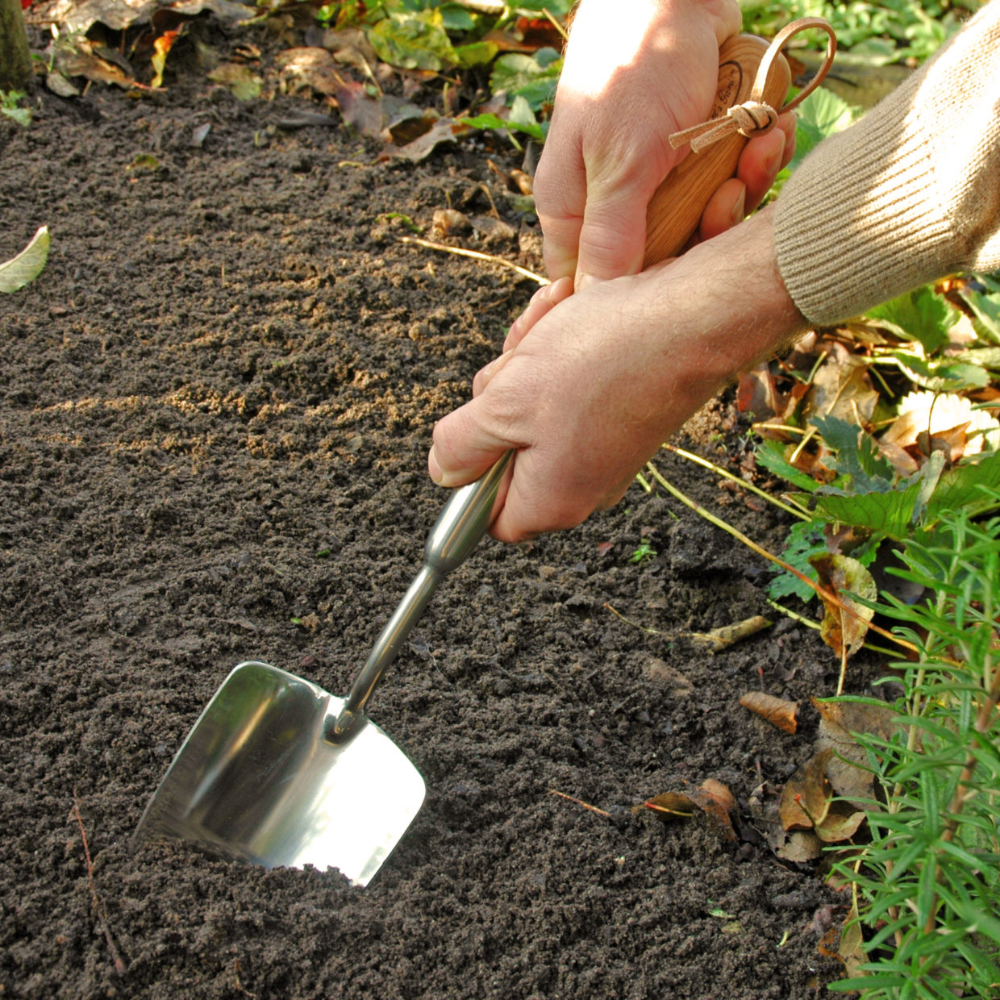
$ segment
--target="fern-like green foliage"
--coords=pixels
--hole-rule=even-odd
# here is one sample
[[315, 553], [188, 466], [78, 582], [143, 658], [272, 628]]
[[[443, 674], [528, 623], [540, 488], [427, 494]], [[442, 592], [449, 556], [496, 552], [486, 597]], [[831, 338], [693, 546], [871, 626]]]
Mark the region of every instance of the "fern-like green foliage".
[[[904, 693], [894, 704], [904, 724], [891, 739], [857, 734], [884, 798], [869, 805], [870, 844], [841, 855], [834, 867], [857, 890], [867, 961], [860, 965], [861, 976], [832, 985], [832, 990], [862, 990], [866, 1000], [899, 1000], [909, 998], [997, 997], [1000, 986], [1000, 726], [996, 703], [1000, 690], [1000, 653], [995, 635], [1000, 604], [1000, 517], [979, 524], [964, 510], [940, 514], [941, 540], [911, 540], [902, 555], [907, 568], [898, 575], [928, 588], [926, 600], [911, 607], [887, 598], [898, 632], [919, 649], [918, 660], [895, 663], [894, 685], [902, 676]], [[1000, 506], [1000, 491], [988, 492], [990, 506]]]

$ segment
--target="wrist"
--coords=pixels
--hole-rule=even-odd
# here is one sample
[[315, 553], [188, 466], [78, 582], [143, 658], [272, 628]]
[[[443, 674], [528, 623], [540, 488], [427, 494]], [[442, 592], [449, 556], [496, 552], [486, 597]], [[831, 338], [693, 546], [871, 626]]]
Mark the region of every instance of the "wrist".
[[[711, 240], [699, 244], [663, 269], [662, 329], [665, 337], [665, 359], [672, 363], [679, 347], [686, 356], [678, 369], [698, 373], [694, 381], [720, 387], [783, 346], [809, 327], [785, 287], [777, 265], [773, 225], [773, 209], [769, 207]], [[671, 332], [678, 328], [677, 317], [683, 317], [682, 328], [698, 332], [680, 345]]]

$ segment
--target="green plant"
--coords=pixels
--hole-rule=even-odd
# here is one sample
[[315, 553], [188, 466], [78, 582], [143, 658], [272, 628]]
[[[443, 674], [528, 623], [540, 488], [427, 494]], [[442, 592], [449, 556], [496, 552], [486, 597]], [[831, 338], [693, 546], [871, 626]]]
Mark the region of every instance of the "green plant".
[[652, 548], [649, 539], [643, 538], [638, 548], [633, 552], [629, 558], [629, 562], [635, 564], [641, 564], [656, 557], [657, 551]]
[[48, 257], [50, 238], [47, 227], [41, 227], [35, 234], [28, 246], [13, 258], [4, 262], [0, 262], [0, 293], [12, 293], [23, 287], [35, 279], [44, 268]]
[[[875, 3], [852, 0], [848, 2], [830, 2], [824, 0], [741, 0], [745, 29], [770, 36], [787, 23], [800, 17], [819, 16], [828, 20], [837, 34], [839, 45], [850, 52], [850, 58], [876, 65], [902, 61], [922, 61], [934, 52], [960, 26], [962, 16], [979, 8], [978, 0], [881, 0]], [[819, 49], [825, 45], [825, 38], [817, 32], [812, 44]]]
[[0, 90], [0, 114], [10, 118], [26, 127], [31, 123], [31, 109], [19, 107], [20, 101], [26, 97], [25, 93], [14, 90], [6, 91]]
[[[934, 541], [911, 541], [901, 555], [907, 567], [897, 574], [927, 589], [928, 597], [912, 607], [886, 597], [898, 631], [919, 649], [916, 660], [893, 664], [899, 674], [885, 678], [885, 684], [903, 682], [903, 694], [894, 702], [901, 723], [891, 738], [856, 734], [885, 799], [868, 805], [869, 844], [839, 853], [834, 870], [854, 889], [856, 922], [866, 932], [856, 976], [830, 987], [841, 991], [862, 990], [866, 1000], [911, 998], [995, 997], [1000, 989], [1000, 748], [1000, 642], [996, 633], [1000, 601], [1000, 517], [979, 524], [965, 511], [943, 514]], [[1000, 504], [1000, 493], [992, 490], [990, 504]]]

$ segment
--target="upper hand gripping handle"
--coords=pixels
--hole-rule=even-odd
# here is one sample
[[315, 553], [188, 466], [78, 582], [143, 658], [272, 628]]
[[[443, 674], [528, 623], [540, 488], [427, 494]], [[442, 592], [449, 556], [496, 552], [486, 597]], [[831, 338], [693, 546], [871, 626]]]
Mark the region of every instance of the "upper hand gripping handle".
[[[680, 253], [697, 229], [708, 202], [720, 185], [735, 174], [740, 155], [748, 139], [738, 132], [720, 140], [700, 153], [690, 152], [669, 174], [653, 195], [647, 210], [647, 239], [644, 268]], [[711, 112], [711, 118], [724, 116], [728, 109], [747, 100], [750, 96], [758, 69], [769, 43], [754, 35], [731, 36], [721, 47], [717, 96]], [[790, 72], [786, 61], [779, 56], [772, 67], [763, 92], [763, 100], [774, 108], [780, 108], [790, 85]]]

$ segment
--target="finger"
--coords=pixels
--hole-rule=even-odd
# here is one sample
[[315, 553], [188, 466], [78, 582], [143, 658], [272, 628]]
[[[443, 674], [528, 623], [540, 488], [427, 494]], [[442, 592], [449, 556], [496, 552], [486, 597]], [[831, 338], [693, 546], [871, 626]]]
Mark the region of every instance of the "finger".
[[477, 372], [473, 380], [473, 399], [481, 394], [495, 377], [501, 372], [514, 353], [506, 349], [503, 353]]
[[582, 161], [577, 150], [569, 157], [558, 142], [559, 108], [553, 117], [553, 125], [535, 175], [534, 184], [536, 210], [543, 234], [543, 255], [546, 271], [553, 281], [563, 277], [572, 277], [576, 272], [578, 248], [586, 198], [586, 180]]
[[742, 152], [736, 174], [747, 185], [746, 209], [748, 214], [759, 205], [773, 185], [779, 171], [788, 164], [794, 154], [796, 119], [793, 111], [779, 117], [776, 128], [766, 135], [750, 141]]
[[743, 181], [735, 177], [727, 180], [715, 191], [703, 213], [699, 229], [700, 240], [709, 240], [744, 220], [746, 213], [745, 209], [747, 189]]
[[438, 485], [452, 487], [463, 485], [480, 477], [507, 451], [517, 444], [493, 433], [481, 417], [481, 399], [473, 399], [438, 422], [433, 431], [433, 443], [428, 455], [428, 471], [431, 478]]
[[534, 325], [557, 304], [573, 293], [573, 282], [571, 277], [563, 277], [541, 288], [535, 292], [526, 308], [511, 326], [503, 345], [503, 352], [513, 350]]
[[797, 118], [795, 111], [789, 111], [779, 116], [776, 127], [781, 129], [785, 135], [785, 149], [782, 157], [781, 168], [787, 167], [794, 155], [796, 146]]
[[542, 460], [541, 465], [549, 474], [539, 477], [535, 453], [529, 449], [517, 453], [517, 464], [507, 489], [502, 508], [497, 513], [490, 530], [492, 536], [503, 542], [523, 542], [546, 532], [573, 528], [585, 521], [593, 512], [606, 510], [616, 505], [627, 492], [634, 479], [631, 475], [600, 497], [593, 497], [577, 483], [577, 488], [565, 488], [565, 484], [552, 483], [551, 471]]
[[646, 230], [646, 209], [653, 190], [646, 191], [633, 184], [605, 196], [593, 194], [589, 197], [581, 231], [575, 285], [577, 292], [594, 282], [637, 273], [641, 270], [645, 254]]

